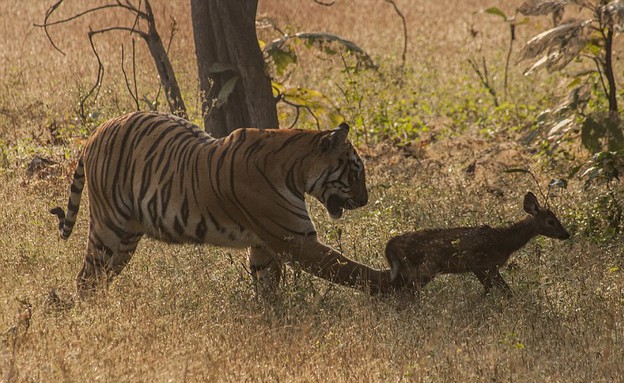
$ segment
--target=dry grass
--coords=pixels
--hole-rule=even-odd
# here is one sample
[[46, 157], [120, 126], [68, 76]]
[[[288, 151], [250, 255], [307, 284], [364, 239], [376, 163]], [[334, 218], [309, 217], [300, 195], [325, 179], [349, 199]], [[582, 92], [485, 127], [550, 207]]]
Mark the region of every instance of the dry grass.
[[[0, 381], [14, 382], [85, 381], [229, 381], [348, 382], [413, 381], [420, 382], [513, 381], [583, 382], [624, 380], [624, 368], [620, 359], [624, 352], [624, 282], [621, 270], [624, 258], [621, 240], [598, 241], [580, 234], [583, 218], [594, 195], [583, 192], [576, 181], [554, 202], [564, 224], [575, 234], [566, 243], [537, 238], [518, 253], [503, 274], [516, 294], [511, 300], [500, 296], [482, 297], [480, 283], [472, 276], [443, 276], [432, 282], [421, 296], [370, 297], [291, 270], [279, 298], [269, 304], [257, 301], [243, 265], [244, 252], [209, 247], [169, 246], [149, 239], [142, 242], [133, 261], [104, 295], [56, 314], [44, 311], [44, 300], [51, 287], [70, 293], [83, 255], [87, 224], [87, 206], [84, 201], [75, 232], [68, 242], [58, 240], [53, 217], [46, 210], [66, 200], [73, 158], [84, 132], [70, 131], [66, 143], [52, 146], [49, 125], [71, 126], [81, 87], [88, 86], [95, 73], [84, 35], [87, 24], [57, 30], [55, 37], [68, 52], [68, 57], [55, 53], [31, 22], [42, 21], [46, 2], [29, 1], [19, 5], [0, 3], [1, 33], [8, 38], [0, 39], [0, 215]], [[522, 217], [521, 196], [535, 185], [526, 177], [501, 172], [506, 167], [534, 163], [531, 150], [502, 135], [483, 137], [475, 126], [457, 138], [419, 143], [415, 157], [382, 144], [361, 147], [369, 172], [370, 204], [348, 214], [339, 222], [329, 221], [317, 202], [310, 203], [318, 230], [326, 242], [362, 262], [385, 268], [382, 251], [387, 240], [400, 232], [427, 227], [502, 223]], [[464, 33], [473, 20], [493, 61], [499, 59], [501, 36], [498, 20], [471, 14], [486, 2], [417, 2], [398, 2], [408, 18], [411, 33], [409, 61], [426, 63], [413, 71], [434, 92], [460, 91], [470, 73], [465, 62], [470, 50]], [[353, 39], [378, 58], [400, 56], [400, 28], [390, 6], [382, 1], [339, 2], [328, 10], [305, 0], [288, 3], [262, 0], [259, 11], [296, 30], [325, 30]], [[190, 104], [196, 103], [192, 38], [185, 4], [177, 6], [155, 4], [165, 32], [169, 14], [182, 24], [171, 53]], [[102, 51], [111, 55], [105, 92], [97, 108], [105, 118], [131, 108], [116, 69], [119, 36], [103, 40]], [[61, 163], [29, 177], [25, 169], [34, 154], [45, 154]], [[140, 79], [146, 93], [155, 92], [152, 68], [143, 51]], [[542, 184], [560, 171], [546, 166], [538, 168]], [[531, 82], [517, 84], [517, 97], [530, 99]], [[322, 68], [302, 74], [329, 83]], [[472, 176], [462, 170], [477, 158], [477, 166]], [[505, 1], [498, 5], [508, 10], [518, 2]], [[30, 316], [24, 302], [33, 306]]]

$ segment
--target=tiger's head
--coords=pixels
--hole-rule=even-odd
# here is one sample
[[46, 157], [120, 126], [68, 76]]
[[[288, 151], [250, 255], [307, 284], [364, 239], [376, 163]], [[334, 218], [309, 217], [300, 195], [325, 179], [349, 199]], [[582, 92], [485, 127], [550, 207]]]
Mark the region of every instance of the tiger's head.
[[364, 164], [352, 145], [347, 138], [349, 127], [346, 123], [341, 123], [339, 127], [330, 131], [323, 132], [318, 145], [320, 153], [319, 160], [320, 164], [314, 164], [319, 167], [318, 177], [309, 181], [307, 190], [325, 206], [332, 219], [340, 219], [345, 209], [355, 209], [366, 205], [368, 201], [368, 195], [366, 185]]

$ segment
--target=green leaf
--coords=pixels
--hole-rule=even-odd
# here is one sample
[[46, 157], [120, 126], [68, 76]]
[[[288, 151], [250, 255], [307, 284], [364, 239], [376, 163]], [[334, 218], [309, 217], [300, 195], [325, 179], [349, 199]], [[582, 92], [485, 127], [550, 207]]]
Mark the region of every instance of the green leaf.
[[601, 57], [603, 48], [598, 40], [592, 40], [588, 42], [588, 44], [583, 48], [587, 50], [592, 54], [597, 57]]
[[283, 92], [284, 97], [290, 102], [296, 104], [300, 106], [307, 107], [316, 108], [320, 106], [320, 100], [325, 99], [324, 95], [318, 91], [312, 89], [304, 88], [297, 88], [293, 89], [288, 89]]
[[276, 71], [279, 77], [284, 74], [287, 67], [291, 64], [297, 64], [297, 55], [293, 50], [287, 49], [278, 48], [274, 48], [269, 50], [268, 52], [274, 63]]
[[502, 17], [506, 22], [508, 19], [508, 17], [503, 11], [496, 7], [491, 7], [486, 9], [485, 8], [484, 12], [494, 15], [495, 15]]
[[580, 177], [582, 178], [588, 175], [591, 177], [592, 174], [596, 173], [601, 169], [597, 168], [599, 167], [593, 166], [587, 169], [582, 173]]
[[599, 123], [590, 117], [587, 117], [583, 123], [581, 129], [581, 140], [583, 145], [589, 150], [593, 152], [598, 152], [601, 148], [601, 144], [600, 139], [604, 137], [607, 130], [604, 125]]
[[235, 76], [231, 78], [223, 85], [218, 94], [217, 97], [216, 107], [220, 107], [227, 103], [227, 101], [230, 95], [234, 90], [237, 82], [240, 76]]
[[312, 89], [297, 87], [299, 88], [283, 88], [281, 93], [283, 98], [282, 100], [289, 105], [294, 107], [301, 108], [306, 112], [308, 112], [317, 117], [323, 116], [329, 119], [334, 126], [344, 121], [344, 116], [340, 113], [339, 109], [335, 107], [329, 98], [319, 91]]
[[551, 116], [552, 115], [552, 111], [549, 109], [545, 109], [536, 117], [536, 121], [538, 124], [538, 125], [542, 124], [548, 120]]
[[[572, 78], [573, 76], [577, 81], [579, 77], [582, 77], [596, 73], [598, 72], [596, 71], [598, 70], [589, 68], [590, 69], [584, 69], [572, 74]], [[577, 84], [573, 83], [572, 83], [568, 85], [568, 87], [572, 87]]]
[[566, 133], [574, 127], [574, 117], [569, 117], [560, 120], [550, 129], [547, 135], [547, 139], [552, 139], [557, 136], [560, 136]]
[[568, 173], [568, 178], [570, 178], [574, 177], [583, 166], [583, 164], [582, 164], [572, 167]]
[[601, 168], [597, 166], [593, 166], [589, 168], [580, 176], [582, 178], [587, 177], [584, 187], [585, 190], [588, 190], [591, 185], [591, 182], [598, 177], [599, 177], [602, 172]]
[[601, 152], [595, 153], [593, 157], [593, 161], [596, 163], [603, 163], [612, 159], [615, 153], [610, 151], [603, 151]]
[[338, 125], [346, 119], [344, 117], [340, 112], [336, 111], [328, 111], [327, 115], [333, 126], [337, 126]]
[[[314, 47], [327, 54], [334, 55], [341, 49], [346, 52], [354, 54], [360, 64], [364, 64], [367, 68], [376, 68], [376, 66], [368, 54], [355, 44], [336, 35], [325, 33], [313, 33], [302, 32], [292, 35], [286, 35], [267, 44], [263, 49], [264, 53], [270, 56], [274, 60], [277, 72], [285, 67], [282, 64], [296, 63], [296, 54], [292, 51], [299, 46], [304, 46], [308, 48]], [[290, 55], [290, 58], [283, 56]], [[291, 61], [281, 61], [283, 60], [293, 60]]]
[[554, 188], [556, 187], [566, 189], [568, 184], [567, 180], [563, 179], [555, 179], [551, 180], [548, 186], [550, 188]]

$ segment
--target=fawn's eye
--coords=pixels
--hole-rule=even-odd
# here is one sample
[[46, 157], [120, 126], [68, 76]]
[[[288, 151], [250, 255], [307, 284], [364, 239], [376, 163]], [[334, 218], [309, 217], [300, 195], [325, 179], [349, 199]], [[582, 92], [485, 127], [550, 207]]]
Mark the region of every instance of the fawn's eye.
[[549, 226], [553, 226], [555, 225], [555, 221], [553, 219], [549, 219], [548, 221], [547, 219], [547, 223]]

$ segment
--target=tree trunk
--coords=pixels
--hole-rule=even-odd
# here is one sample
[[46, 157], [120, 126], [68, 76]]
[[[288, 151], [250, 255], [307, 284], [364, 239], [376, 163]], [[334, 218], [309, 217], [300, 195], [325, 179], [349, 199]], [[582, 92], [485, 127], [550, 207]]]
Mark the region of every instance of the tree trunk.
[[187, 118], [187, 112], [175, 74], [172, 66], [161, 38], [157, 30], [153, 13], [149, 1], [145, 1], [146, 12], [148, 20], [148, 33], [143, 35], [156, 66], [162, 84], [164, 88], [166, 98], [171, 112], [183, 118]]
[[[256, 35], [255, 20], [258, 0], [191, 0], [191, 10], [200, 86], [204, 99], [202, 106], [205, 128], [209, 133], [216, 137], [221, 137], [240, 127], [278, 128], [276, 102], [273, 97], [270, 79], [265, 72], [265, 65]], [[219, 93], [225, 84], [235, 76], [239, 77], [233, 90], [227, 97]], [[220, 102], [218, 107], [213, 101], [218, 98]]]
[[613, 27], [609, 27], [605, 41], [605, 62], [604, 69], [606, 78], [607, 76], [608, 86], [608, 93], [607, 95], [609, 103], [609, 119], [611, 123], [617, 126], [619, 122], [619, 116], [617, 102], [617, 98], [615, 76], [613, 68], [613, 57], [612, 52], [614, 32]]

